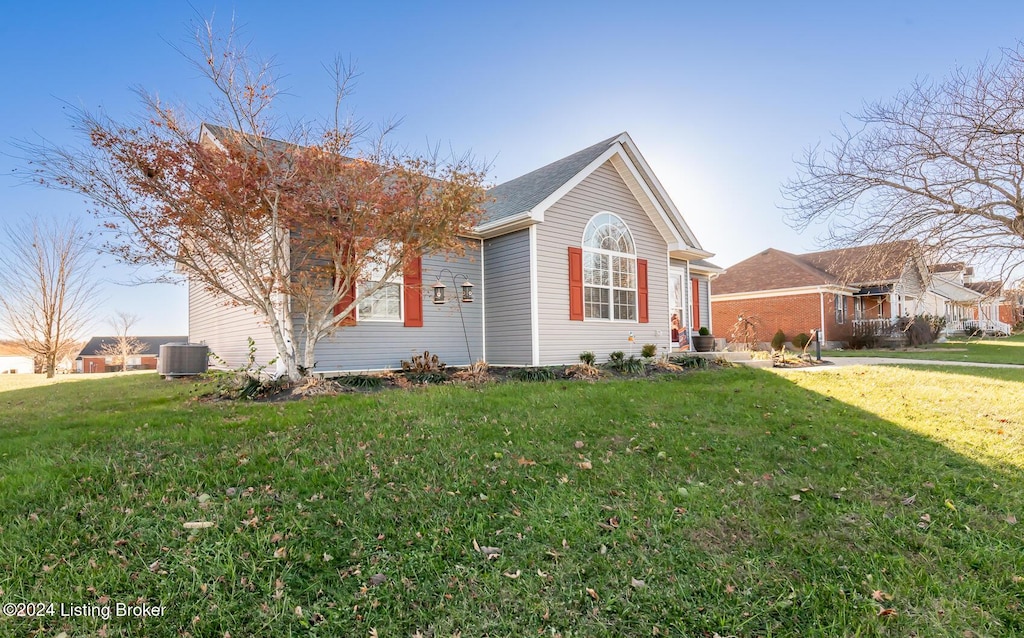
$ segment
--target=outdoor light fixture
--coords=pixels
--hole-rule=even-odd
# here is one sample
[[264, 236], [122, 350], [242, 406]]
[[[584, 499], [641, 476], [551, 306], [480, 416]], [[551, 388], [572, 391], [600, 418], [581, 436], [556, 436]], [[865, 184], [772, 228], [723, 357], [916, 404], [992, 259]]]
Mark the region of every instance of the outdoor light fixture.
[[[432, 300], [434, 304], [441, 305], [445, 304], [447, 300], [445, 294], [446, 286], [441, 280], [442, 275], [446, 273], [451, 276], [453, 287], [457, 287], [461, 288], [461, 296], [460, 301], [463, 303], [473, 303], [473, 290], [474, 285], [470, 282], [468, 276], [464, 274], [457, 274], [446, 268], [444, 268], [439, 271], [435, 282], [432, 286], [433, 290], [433, 296]], [[468, 363], [473, 361], [464, 317], [461, 304], [458, 307], [464, 335], [467, 351]], [[456, 277], [463, 279], [460, 285], [456, 281]]]
[[[461, 302], [466, 303], [473, 303], [473, 292], [472, 290], [474, 286], [465, 275], [458, 275], [452, 274], [452, 280], [454, 285], [456, 276], [464, 278], [462, 282], [459, 286], [461, 289]], [[433, 286], [433, 304], [444, 304], [447, 300], [445, 296], [446, 285], [442, 283], [439, 275]]]

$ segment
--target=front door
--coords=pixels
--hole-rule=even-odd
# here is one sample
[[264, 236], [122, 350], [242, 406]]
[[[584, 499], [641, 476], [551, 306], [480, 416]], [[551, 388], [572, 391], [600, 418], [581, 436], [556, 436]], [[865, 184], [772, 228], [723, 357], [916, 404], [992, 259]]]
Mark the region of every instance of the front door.
[[670, 315], [671, 337], [673, 348], [685, 350], [689, 348], [688, 331], [689, 330], [687, 288], [687, 279], [685, 270], [670, 269]]

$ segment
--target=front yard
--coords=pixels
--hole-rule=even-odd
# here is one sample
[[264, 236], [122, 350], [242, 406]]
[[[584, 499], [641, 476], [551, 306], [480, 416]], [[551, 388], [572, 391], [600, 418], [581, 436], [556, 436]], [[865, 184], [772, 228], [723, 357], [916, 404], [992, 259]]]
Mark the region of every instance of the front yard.
[[0, 634], [75, 635], [545, 636], [1006, 636], [1024, 633], [1024, 555], [1018, 518], [1024, 517], [1024, 370], [905, 369], [872, 367], [801, 374], [736, 368], [637, 381], [512, 383], [475, 389], [449, 386], [264, 404], [197, 401], [194, 383], [162, 381], [148, 374], [0, 391], [0, 540], [0, 600], [104, 607], [162, 605], [160, 618], [0, 617]]
[[896, 358], [1010, 364], [1018, 364], [1024, 366], [1024, 334], [1003, 338], [956, 338], [944, 343], [936, 343], [925, 346], [896, 349], [875, 349], [828, 351], [823, 353], [823, 357], [892, 357]]

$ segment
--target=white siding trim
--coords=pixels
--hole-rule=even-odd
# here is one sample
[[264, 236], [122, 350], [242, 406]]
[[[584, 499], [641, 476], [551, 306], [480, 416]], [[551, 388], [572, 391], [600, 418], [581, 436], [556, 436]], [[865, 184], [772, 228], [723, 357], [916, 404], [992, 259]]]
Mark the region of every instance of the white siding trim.
[[712, 334], [714, 333], [713, 322], [713, 314], [711, 310], [712, 281], [713, 277], [708, 277], [707, 281], [707, 285], [708, 313], [708, 326], [709, 330]]
[[529, 226], [530, 274], [531, 334], [532, 358], [532, 366], [540, 366], [539, 316], [538, 295], [537, 239], [537, 225]]
[[832, 285], [827, 286], [812, 286], [789, 288], [766, 290], [737, 293], [729, 293], [716, 295], [712, 301], [723, 301], [740, 300], [808, 294], [819, 292], [842, 293], [840, 292], [853, 293], [860, 289], [855, 287]]
[[[668, 321], [669, 321], [666, 333], [667, 352], [671, 352], [672, 348], [671, 321], [671, 317], [673, 309], [671, 302], [671, 294], [673, 271], [673, 267], [671, 263], [671, 255], [666, 251], [666, 262], [667, 284], [665, 292], [666, 294], [666, 300], [669, 310]], [[650, 286], [648, 283], [648, 290], [650, 294]], [[650, 312], [649, 319], [650, 321]]]
[[480, 239], [480, 289], [482, 293], [482, 301], [478, 298], [481, 306], [481, 359], [486, 362], [486, 345], [487, 341], [486, 336], [486, 302], [485, 271], [484, 240]]

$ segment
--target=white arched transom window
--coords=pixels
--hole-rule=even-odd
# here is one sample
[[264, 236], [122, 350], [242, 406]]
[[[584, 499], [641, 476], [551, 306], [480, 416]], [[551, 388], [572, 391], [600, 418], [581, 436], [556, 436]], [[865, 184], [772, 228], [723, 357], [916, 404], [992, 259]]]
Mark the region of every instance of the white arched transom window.
[[582, 249], [583, 257], [584, 313], [585, 319], [598, 319], [628, 321], [637, 321], [637, 264], [635, 246], [629, 230], [623, 221], [613, 213], [603, 212], [592, 217], [584, 232]]

